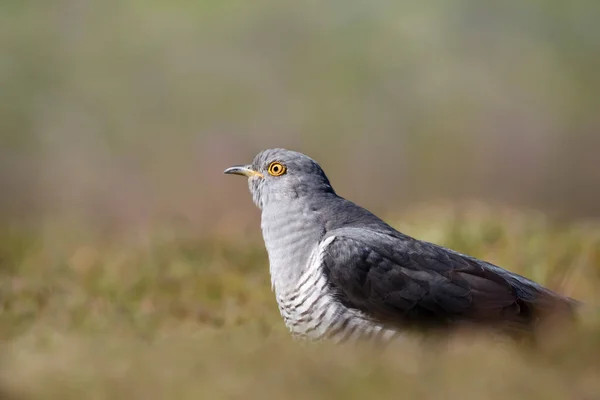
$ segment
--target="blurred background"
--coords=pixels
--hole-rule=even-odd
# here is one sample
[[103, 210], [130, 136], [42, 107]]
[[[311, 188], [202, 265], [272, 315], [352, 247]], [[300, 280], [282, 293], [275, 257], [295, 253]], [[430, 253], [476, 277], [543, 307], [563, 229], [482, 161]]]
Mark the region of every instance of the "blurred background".
[[473, 0], [412, 2], [347, 0], [323, 2], [237, 1], [120, 1], [62, 0], [51, 2], [21, 0], [1, 3], [0, 26], [0, 211], [3, 218], [36, 220], [40, 216], [69, 214], [87, 222], [119, 227], [144, 225], [150, 221], [178, 219], [207, 233], [230, 220], [257, 216], [241, 182], [221, 175], [230, 164], [249, 162], [258, 151], [271, 147], [286, 147], [307, 153], [322, 164], [340, 194], [379, 212], [391, 212], [420, 201], [479, 199], [489, 202], [525, 206], [568, 217], [600, 216], [600, 33], [600, 3], [590, 0], [483, 3]]
[[[600, 385], [600, 238], [600, 2], [596, 0], [421, 1], [363, 0], [297, 1], [247, 0], [21, 0], [0, 2], [0, 399], [325, 398], [361, 399], [370, 397], [424, 399], [458, 397], [465, 399], [598, 399]], [[293, 343], [283, 326], [272, 291], [256, 210], [243, 179], [221, 174], [231, 164], [249, 163], [259, 150], [283, 146], [309, 155], [323, 166], [338, 193], [372, 210], [404, 232], [496, 263], [591, 305], [579, 329], [530, 353], [517, 347], [461, 339], [431, 353], [410, 339], [382, 354]]]

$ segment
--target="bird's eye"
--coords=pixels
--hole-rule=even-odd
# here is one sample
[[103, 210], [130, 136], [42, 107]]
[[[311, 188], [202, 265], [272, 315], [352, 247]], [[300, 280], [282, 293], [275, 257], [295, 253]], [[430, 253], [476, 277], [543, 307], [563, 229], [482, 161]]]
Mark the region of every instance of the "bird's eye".
[[282, 163], [278, 162], [273, 162], [269, 165], [268, 169], [268, 173], [273, 176], [279, 176], [283, 175], [286, 171], [287, 169]]

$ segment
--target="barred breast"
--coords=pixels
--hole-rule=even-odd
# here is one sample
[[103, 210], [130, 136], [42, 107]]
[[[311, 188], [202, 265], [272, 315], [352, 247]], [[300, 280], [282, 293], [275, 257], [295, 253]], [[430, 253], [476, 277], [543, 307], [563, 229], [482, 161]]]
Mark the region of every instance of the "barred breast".
[[286, 325], [295, 337], [315, 340], [330, 339], [336, 343], [361, 339], [389, 340], [398, 335], [397, 331], [387, 329], [368, 318], [358, 310], [349, 309], [336, 300], [328, 285], [327, 278], [322, 269], [322, 255], [326, 248], [336, 238], [330, 237], [315, 248], [309, 258], [307, 266], [295, 285], [286, 290], [282, 288], [276, 288], [277, 302], [282, 316]]

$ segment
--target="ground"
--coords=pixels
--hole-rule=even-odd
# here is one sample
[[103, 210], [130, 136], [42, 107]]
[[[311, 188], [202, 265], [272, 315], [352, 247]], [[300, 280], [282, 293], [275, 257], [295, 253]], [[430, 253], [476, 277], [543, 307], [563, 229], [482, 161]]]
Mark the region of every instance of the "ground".
[[468, 399], [494, 398], [597, 399], [600, 392], [600, 319], [594, 309], [600, 293], [600, 225], [594, 222], [560, 223], [537, 213], [468, 205], [457, 207], [424, 207], [390, 216], [395, 226], [405, 232], [495, 262], [587, 303], [577, 330], [552, 329], [536, 350], [483, 337], [459, 336], [440, 345], [413, 335], [385, 350], [293, 342], [285, 330], [271, 292], [266, 257], [258, 230], [238, 237], [234, 233], [201, 239], [185, 230], [157, 228], [125, 238], [115, 234], [96, 235], [51, 224], [33, 229], [12, 227], [3, 232], [0, 253], [3, 312], [0, 317], [3, 398], [29, 399], [280, 398], [408, 398], [415, 399], [446, 398], [450, 395]]

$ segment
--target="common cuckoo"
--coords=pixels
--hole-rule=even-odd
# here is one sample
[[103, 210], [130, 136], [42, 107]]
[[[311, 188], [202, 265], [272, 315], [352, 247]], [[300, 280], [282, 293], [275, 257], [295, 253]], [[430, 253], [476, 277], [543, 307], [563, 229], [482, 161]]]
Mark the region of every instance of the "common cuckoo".
[[532, 331], [538, 322], [546, 316], [565, 311], [570, 314], [576, 302], [523, 277], [492, 264], [438, 245], [416, 239], [398, 231], [367, 210], [337, 195], [320, 165], [304, 154], [283, 149], [269, 149], [258, 154], [250, 165], [238, 165], [226, 169], [224, 173], [247, 176], [252, 199], [261, 211], [261, 228], [269, 260], [272, 286], [283, 320], [294, 336], [315, 339], [329, 338], [335, 341], [363, 338], [390, 339], [412, 328], [448, 331], [453, 327], [469, 326], [491, 328], [510, 333]]

